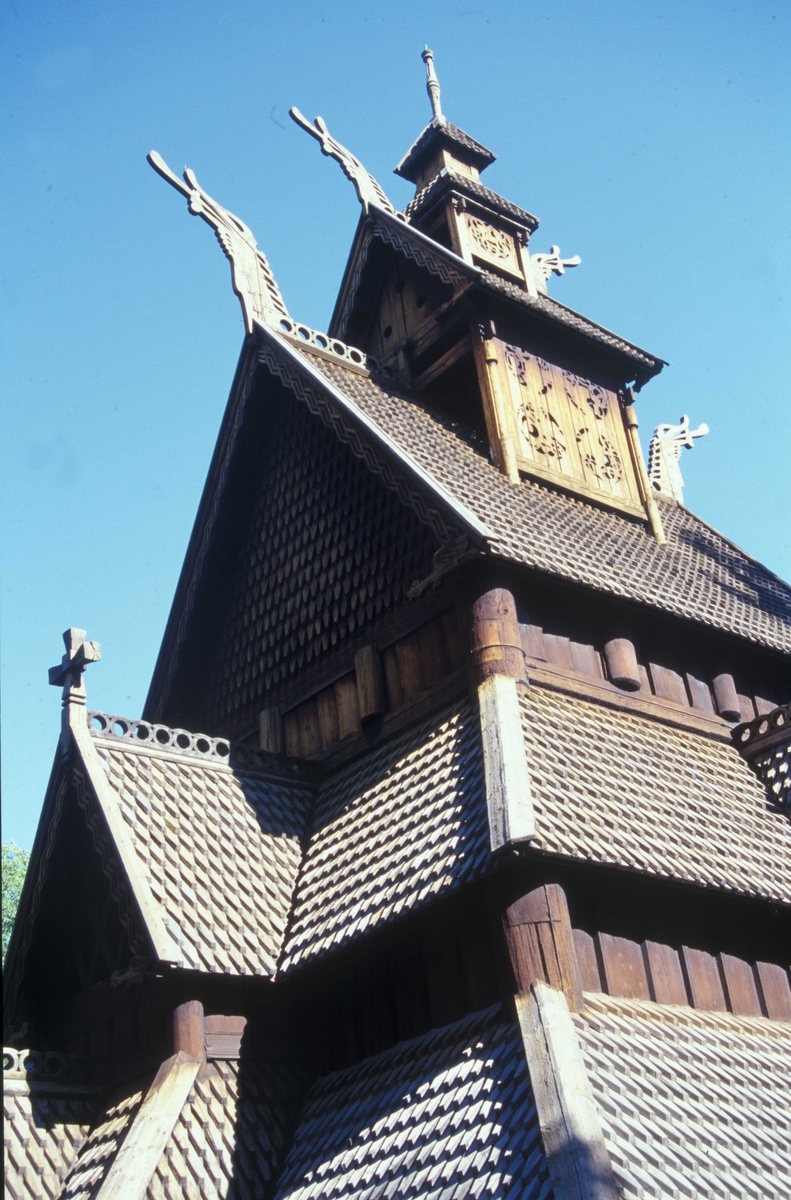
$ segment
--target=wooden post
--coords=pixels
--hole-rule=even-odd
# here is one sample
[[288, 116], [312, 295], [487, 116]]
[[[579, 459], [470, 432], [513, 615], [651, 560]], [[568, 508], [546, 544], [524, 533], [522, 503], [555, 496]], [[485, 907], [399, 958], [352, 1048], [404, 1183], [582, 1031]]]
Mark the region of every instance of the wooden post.
[[260, 749], [275, 754], [283, 754], [284, 750], [283, 724], [279, 707], [275, 706], [263, 710], [259, 714], [259, 741]]
[[204, 1012], [202, 1002], [193, 999], [174, 1008], [172, 1023], [173, 1051], [175, 1055], [181, 1051], [192, 1058], [201, 1060], [200, 1076], [205, 1075], [206, 1065], [204, 1023]]
[[635, 648], [631, 641], [625, 638], [616, 638], [611, 640], [604, 646], [604, 653], [611, 680], [617, 686], [627, 691], [639, 691], [641, 683]]
[[374, 645], [368, 645], [361, 648], [355, 655], [355, 666], [360, 722], [364, 725], [383, 715], [386, 709], [384, 678], [380, 654]]
[[652, 492], [646, 469], [638, 434], [638, 423], [633, 405], [634, 399], [633, 389], [629, 388], [626, 393], [628, 403], [623, 406], [624, 424], [638, 486], [653, 535], [659, 544], [666, 544], [666, 538], [658, 506]]
[[504, 923], [509, 952], [519, 992], [525, 994], [534, 982], [543, 981], [553, 988], [563, 992], [571, 1011], [583, 1011], [584, 1002], [566, 896], [562, 888], [556, 884], [543, 885], [523, 897], [507, 909], [504, 919]]
[[506, 396], [499, 370], [499, 362], [493, 326], [490, 321], [483, 324], [472, 322], [471, 336], [479, 384], [481, 390], [487, 430], [496, 464], [512, 483], [520, 482], [512, 425], [510, 396]]
[[517, 617], [516, 606], [513, 595], [508, 590], [496, 588], [479, 597], [472, 606], [471, 653], [473, 681], [476, 686], [493, 675], [504, 675], [516, 680], [526, 680], [525, 659]]
[[741, 710], [734, 680], [730, 674], [721, 674], [714, 678], [712, 685], [717, 711], [725, 721], [741, 721]]

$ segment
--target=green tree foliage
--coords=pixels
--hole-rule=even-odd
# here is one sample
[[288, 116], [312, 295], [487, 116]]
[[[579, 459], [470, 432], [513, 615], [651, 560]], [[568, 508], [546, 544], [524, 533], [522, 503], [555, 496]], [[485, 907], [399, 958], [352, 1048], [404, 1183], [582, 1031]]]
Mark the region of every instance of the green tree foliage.
[[18, 906], [24, 880], [30, 856], [28, 851], [23, 850], [13, 842], [3, 842], [2, 847], [2, 958], [4, 966], [7, 950]]

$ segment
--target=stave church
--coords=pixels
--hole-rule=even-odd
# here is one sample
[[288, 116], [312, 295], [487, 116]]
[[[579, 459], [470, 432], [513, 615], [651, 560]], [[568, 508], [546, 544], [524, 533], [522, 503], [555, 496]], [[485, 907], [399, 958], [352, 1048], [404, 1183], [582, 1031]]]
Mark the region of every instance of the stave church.
[[228, 260], [247, 329], [142, 717], [93, 711], [85, 694], [100, 645], [72, 627], [49, 682], [62, 689], [62, 728], [7, 961], [3, 1058], [6, 1192], [14, 1200], [392, 1200], [591, 1200], [791, 1196], [791, 588], [684, 506], [681, 459], [708, 430], [684, 417], [656, 428], [644, 456], [637, 427], [640, 393], [667, 364], [548, 294], [579, 259], [536, 240], [538, 219], [481, 181], [496, 155], [444, 116], [432, 51], [423, 52], [431, 119], [394, 169], [416, 189], [403, 213], [322, 119], [290, 114], [355, 188], [361, 214], [326, 334], [293, 317], [251, 229], [153, 151], [148, 162], [213, 230]]

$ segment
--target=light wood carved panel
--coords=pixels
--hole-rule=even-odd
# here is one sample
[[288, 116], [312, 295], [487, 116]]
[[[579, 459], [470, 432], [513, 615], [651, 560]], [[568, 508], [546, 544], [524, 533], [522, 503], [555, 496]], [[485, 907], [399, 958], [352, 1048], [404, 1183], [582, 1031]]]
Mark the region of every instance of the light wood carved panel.
[[505, 379], [515, 418], [517, 457], [520, 470], [613, 505], [643, 515], [640, 494], [628, 442], [620, 403], [616, 393], [529, 353], [518, 346], [502, 342], [500, 347]]
[[523, 274], [522, 267], [515, 239], [511, 234], [494, 226], [480, 217], [469, 212], [464, 212], [464, 218], [468, 245], [471, 255], [520, 278]]

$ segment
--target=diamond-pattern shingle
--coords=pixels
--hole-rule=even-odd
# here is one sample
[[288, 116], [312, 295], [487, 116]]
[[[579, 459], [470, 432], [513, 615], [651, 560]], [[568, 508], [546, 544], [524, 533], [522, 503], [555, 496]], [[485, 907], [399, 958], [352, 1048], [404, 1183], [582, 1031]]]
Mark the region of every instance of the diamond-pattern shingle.
[[304, 1093], [297, 1076], [287, 1068], [254, 1062], [221, 1061], [209, 1063], [207, 1075], [195, 1082], [154, 1173], [146, 1193], [148, 1200], [224, 1200], [228, 1197], [264, 1197], [283, 1159], [286, 1141]]
[[321, 789], [295, 901], [294, 916], [282, 964], [290, 968], [481, 874], [490, 857], [478, 713], [467, 703], [430, 719], [418, 729], [381, 748], [336, 775]]
[[728, 1197], [784, 1198], [791, 1194], [791, 1121], [789, 1117], [788, 1090], [791, 1077], [791, 1026], [779, 1022], [588, 994], [584, 1012], [573, 1017], [616, 1176], [626, 1200], [648, 1197], [705, 1200]]
[[314, 1084], [297, 1128], [276, 1193], [277, 1200], [329, 1200], [336, 1197], [420, 1197], [426, 1200], [456, 1200], [483, 1195], [498, 1200], [546, 1200], [552, 1196], [523, 1049], [517, 1029], [504, 1020], [498, 1005], [368, 1059], [351, 1068], [322, 1077]]
[[631, 868], [643, 872], [791, 903], [791, 825], [785, 815], [767, 800], [766, 791], [732, 745], [629, 713], [615, 711], [581, 699], [535, 686], [521, 692], [520, 704], [537, 831], [533, 845], [548, 852]]
[[753, 642], [791, 654], [791, 588], [683, 507], [659, 502], [668, 543], [660, 546], [641, 523], [528, 480], [512, 484], [485, 456], [472, 448], [437, 416], [385, 383], [353, 372], [337, 364], [312, 356], [310, 362], [415, 459], [419, 466], [473, 512], [491, 532], [490, 548], [500, 557], [735, 634]]
[[301, 856], [300, 839], [304, 831], [312, 798], [310, 790], [266, 777], [256, 770], [206, 762], [190, 757], [126, 749], [120, 742], [96, 738], [96, 745], [130, 830], [134, 846], [144, 868], [155, 900], [161, 904], [166, 924], [182, 955], [182, 966], [195, 970], [243, 975], [272, 975], [282, 944]]
[[22, 1080], [12, 1082], [4, 1080], [3, 1112], [4, 1116], [4, 1171], [6, 1195], [12, 1200], [48, 1200], [59, 1195], [66, 1176], [88, 1134], [97, 1103], [96, 1096], [59, 1094], [31, 1091]]
[[134, 1085], [122, 1094], [113, 1098], [93, 1126], [66, 1180], [62, 1194], [62, 1200], [94, 1200], [108, 1171], [134, 1120], [141, 1105], [150, 1080]]

